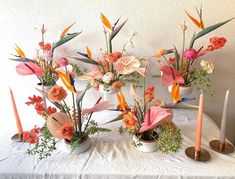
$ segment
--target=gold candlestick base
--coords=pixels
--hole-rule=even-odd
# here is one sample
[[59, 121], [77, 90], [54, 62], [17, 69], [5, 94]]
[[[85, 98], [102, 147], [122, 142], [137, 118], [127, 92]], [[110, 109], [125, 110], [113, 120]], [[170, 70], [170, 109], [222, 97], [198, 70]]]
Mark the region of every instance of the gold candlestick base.
[[217, 152], [225, 154], [232, 153], [234, 152], [234, 146], [231, 144], [227, 142], [226, 142], [223, 144], [219, 142], [221, 141], [217, 140], [212, 140], [212, 142], [211, 140], [209, 144], [211, 148], [211, 149]]
[[195, 147], [193, 146], [194, 147], [189, 147], [185, 150], [185, 154], [188, 155], [186, 156], [194, 160], [203, 162], [208, 161], [210, 160], [210, 156], [209, 152], [205, 149], [201, 148], [201, 150], [199, 152], [195, 151]]
[[19, 135], [18, 133], [14, 135], [11, 137], [11, 139], [12, 141], [17, 142], [24, 142], [23, 139], [23, 134]]

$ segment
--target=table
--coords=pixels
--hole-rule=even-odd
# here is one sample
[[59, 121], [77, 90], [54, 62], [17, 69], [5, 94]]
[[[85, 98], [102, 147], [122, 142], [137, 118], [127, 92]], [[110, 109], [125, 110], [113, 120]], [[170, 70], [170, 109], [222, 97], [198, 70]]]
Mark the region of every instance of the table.
[[[131, 136], [127, 134], [119, 135], [117, 127], [121, 125], [120, 121], [118, 122], [106, 125], [106, 126], [114, 130], [110, 133], [100, 134], [92, 137], [93, 146], [86, 152], [79, 155], [73, 155], [67, 154], [58, 149], [51, 157], [40, 161], [34, 156], [28, 156], [25, 152], [29, 144], [15, 143], [10, 141], [9, 139], [13, 133], [10, 132], [0, 137], [0, 179], [14, 178], [25, 179], [81, 179], [101, 179], [110, 178], [125, 179], [133, 178], [138, 179], [142, 178], [147, 179], [181, 179], [185, 178], [189, 179], [194, 178], [227, 178], [235, 178], [235, 153], [229, 155], [225, 155], [214, 152], [209, 147], [209, 141], [219, 137], [219, 129], [215, 124], [208, 116], [204, 114], [203, 128], [202, 145], [211, 153], [211, 161], [203, 163], [194, 161], [186, 157], [184, 150], [188, 147], [194, 145], [194, 141], [196, 121], [197, 111], [191, 110], [175, 110], [175, 116], [183, 114], [188, 117], [188, 121], [176, 123], [181, 131], [183, 139], [182, 149], [178, 153], [164, 154], [159, 151], [152, 153], [142, 153], [131, 146]], [[99, 123], [103, 123], [111, 119], [119, 113], [117, 112], [104, 111], [95, 114], [94, 117]]]

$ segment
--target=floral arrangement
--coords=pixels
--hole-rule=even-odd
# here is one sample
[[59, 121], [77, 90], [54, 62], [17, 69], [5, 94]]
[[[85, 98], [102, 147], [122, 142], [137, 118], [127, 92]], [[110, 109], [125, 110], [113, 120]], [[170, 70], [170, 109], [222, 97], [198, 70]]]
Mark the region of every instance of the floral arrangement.
[[[185, 41], [187, 26], [185, 22], [182, 24], [180, 26], [183, 32], [183, 41], [182, 52], [180, 53], [178, 49], [174, 46], [173, 48], [168, 50], [162, 49], [155, 54], [155, 56], [160, 64], [160, 70], [162, 73], [161, 78], [163, 84], [169, 86], [173, 85], [172, 92], [179, 91], [179, 85], [190, 86], [194, 85], [205, 92], [211, 94], [213, 97], [214, 93], [211, 83], [210, 79], [208, 77], [209, 74], [213, 73], [215, 67], [211, 59], [206, 59], [204, 56], [213, 51], [223, 48], [227, 40], [223, 37], [211, 37], [209, 41], [209, 45], [205, 48], [203, 44], [199, 49], [194, 49], [194, 44], [196, 40], [204, 36], [222, 26], [232, 20], [232, 19], [227, 20], [211, 26], [205, 27], [202, 16], [202, 8], [199, 10], [196, 8], [197, 13], [199, 17], [199, 20], [197, 20], [193, 17], [186, 11], [187, 15], [190, 19], [201, 31], [194, 33], [191, 39], [189, 47], [185, 49]], [[173, 54], [173, 57], [165, 57], [169, 54]], [[165, 64], [160, 59], [160, 58], [165, 59]], [[180, 99], [174, 99], [176, 102]], [[199, 59], [203, 57], [201, 61]]]
[[128, 46], [134, 46], [133, 39], [136, 35], [136, 33], [132, 32], [130, 37], [123, 47], [122, 52], [117, 51], [113, 53], [112, 46], [113, 48], [112, 42], [114, 38], [119, 32], [128, 20], [126, 20], [119, 25], [118, 25], [120, 18], [112, 25], [108, 19], [101, 12], [101, 19], [103, 23], [104, 27], [104, 32], [106, 44], [106, 51], [102, 52], [102, 56], [99, 58], [94, 58], [90, 49], [86, 46], [86, 53], [77, 52], [82, 56], [82, 58], [76, 57], [71, 57], [80, 61], [94, 65], [93, 66], [93, 72], [88, 72], [80, 76], [80, 80], [89, 80], [95, 89], [99, 89], [102, 85], [102, 89], [106, 91], [110, 91], [112, 89], [117, 90], [121, 88], [126, 82], [131, 82], [137, 85], [140, 85], [139, 80], [140, 75], [144, 77], [144, 68], [141, 67], [142, 65], [140, 60], [133, 56], [124, 55]]
[[92, 86], [88, 84], [85, 90], [81, 91], [77, 91], [74, 85], [74, 80], [72, 76], [69, 72], [65, 73], [60, 72], [60, 78], [63, 83], [71, 93], [73, 103], [71, 108], [66, 101], [68, 94], [63, 86], [56, 85], [52, 86], [48, 92], [45, 92], [39, 89], [38, 90], [41, 94], [47, 98], [54, 106], [54, 107], [51, 106], [47, 107], [41, 96], [37, 96], [29, 97], [29, 101], [25, 103], [30, 106], [34, 106], [34, 108], [38, 114], [45, 118], [45, 124], [43, 128], [39, 128], [35, 126], [32, 130], [24, 132], [23, 137], [24, 141], [34, 145], [34, 147], [28, 149], [28, 154], [35, 155], [39, 155], [39, 159], [45, 158], [51, 155], [54, 150], [56, 150], [56, 143], [61, 140], [63, 140], [71, 146], [71, 152], [78, 148], [81, 143], [87, 140], [88, 136], [100, 132], [107, 132], [111, 130], [104, 128], [98, 126], [97, 122], [91, 119], [94, 112], [101, 111], [109, 107], [110, 107], [110, 102], [106, 101], [101, 102], [101, 97], [97, 100], [92, 108], [83, 108], [82, 103], [83, 98], [86, 92]]
[[157, 99], [154, 96], [155, 91], [154, 86], [150, 86], [145, 90], [143, 100], [138, 96], [133, 86], [130, 87], [130, 93], [134, 100], [134, 105], [130, 108], [123, 97], [122, 108], [124, 112], [114, 119], [108, 122], [108, 123], [117, 121], [122, 119], [123, 125], [119, 129], [119, 133], [128, 132], [135, 136], [138, 140], [134, 140], [132, 144], [136, 147], [140, 147], [142, 145], [142, 141], [150, 141], [154, 140], [161, 151], [165, 153], [172, 152], [177, 152], [181, 145], [182, 139], [180, 131], [172, 121], [173, 115], [173, 111], [169, 109], [163, 108], [161, 107], [164, 102]]
[[63, 65], [63, 58], [60, 60], [54, 59], [54, 53], [57, 48], [62, 45], [71, 40], [80, 34], [81, 32], [72, 33], [68, 33], [69, 29], [76, 23], [74, 23], [65, 29], [64, 29], [60, 36], [60, 39], [52, 44], [45, 41], [45, 36], [46, 30], [43, 24], [42, 27], [40, 31], [41, 35], [41, 42], [38, 43], [39, 47], [36, 49], [36, 53], [35, 57], [31, 59], [31, 58], [26, 57], [26, 56], [23, 50], [17, 45], [16, 45], [15, 49], [17, 53], [17, 55], [12, 55], [17, 58], [12, 58], [10, 59], [18, 62], [22, 62], [20, 64], [16, 66], [16, 70], [18, 74], [23, 75], [36, 75], [39, 80], [39, 84], [43, 86], [53, 86], [58, 78], [58, 74], [57, 72], [60, 68], [60, 64], [62, 63]]

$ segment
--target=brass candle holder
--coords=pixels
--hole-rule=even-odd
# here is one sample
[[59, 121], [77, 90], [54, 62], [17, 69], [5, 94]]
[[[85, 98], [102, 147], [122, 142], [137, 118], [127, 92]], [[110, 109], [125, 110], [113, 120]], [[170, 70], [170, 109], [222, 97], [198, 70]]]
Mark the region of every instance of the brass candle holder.
[[224, 154], [233, 153], [234, 151], [234, 146], [231, 144], [227, 142], [223, 143], [223, 144], [219, 142], [221, 141], [217, 140], [212, 140], [212, 142], [211, 140], [209, 144], [211, 148], [211, 149], [217, 152]]
[[17, 142], [24, 142], [23, 139], [23, 134], [17, 134], [19, 133], [16, 134], [11, 137], [11, 139], [12, 141]]
[[201, 148], [201, 150], [199, 151], [195, 151], [195, 147], [193, 146], [194, 147], [189, 147], [185, 150], [185, 154], [188, 155], [186, 156], [194, 160], [203, 162], [208, 161], [210, 160], [210, 156], [209, 152], [205, 149]]

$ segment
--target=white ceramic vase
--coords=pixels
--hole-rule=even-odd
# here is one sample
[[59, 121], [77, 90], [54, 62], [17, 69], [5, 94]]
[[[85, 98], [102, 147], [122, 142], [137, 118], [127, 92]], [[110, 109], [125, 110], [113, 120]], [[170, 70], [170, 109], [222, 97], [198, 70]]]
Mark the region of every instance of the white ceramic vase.
[[[193, 92], [193, 88], [190, 86], [191, 87], [184, 86], [180, 86], [179, 88], [181, 97], [185, 97], [192, 93]], [[168, 90], [171, 94], [172, 90], [172, 85], [170, 86], [168, 86]]]
[[134, 134], [133, 138], [133, 142], [137, 143], [141, 143], [139, 144], [141, 145], [135, 146], [136, 149], [143, 152], [148, 153], [154, 152], [158, 150], [158, 148], [155, 140], [148, 141], [146, 140], [138, 139]]
[[119, 91], [111, 87], [107, 88], [106, 89], [103, 85], [99, 85], [99, 92], [103, 94], [103, 99], [104, 101], [108, 101], [113, 105], [109, 108], [111, 109], [116, 108], [118, 102], [117, 101], [116, 93]]
[[65, 152], [73, 155], [78, 154], [80, 154], [87, 151], [91, 146], [92, 143], [90, 138], [88, 135], [87, 138], [82, 142], [80, 144], [76, 149], [72, 151], [70, 143], [64, 140], [63, 142], [64, 146], [64, 150]]

